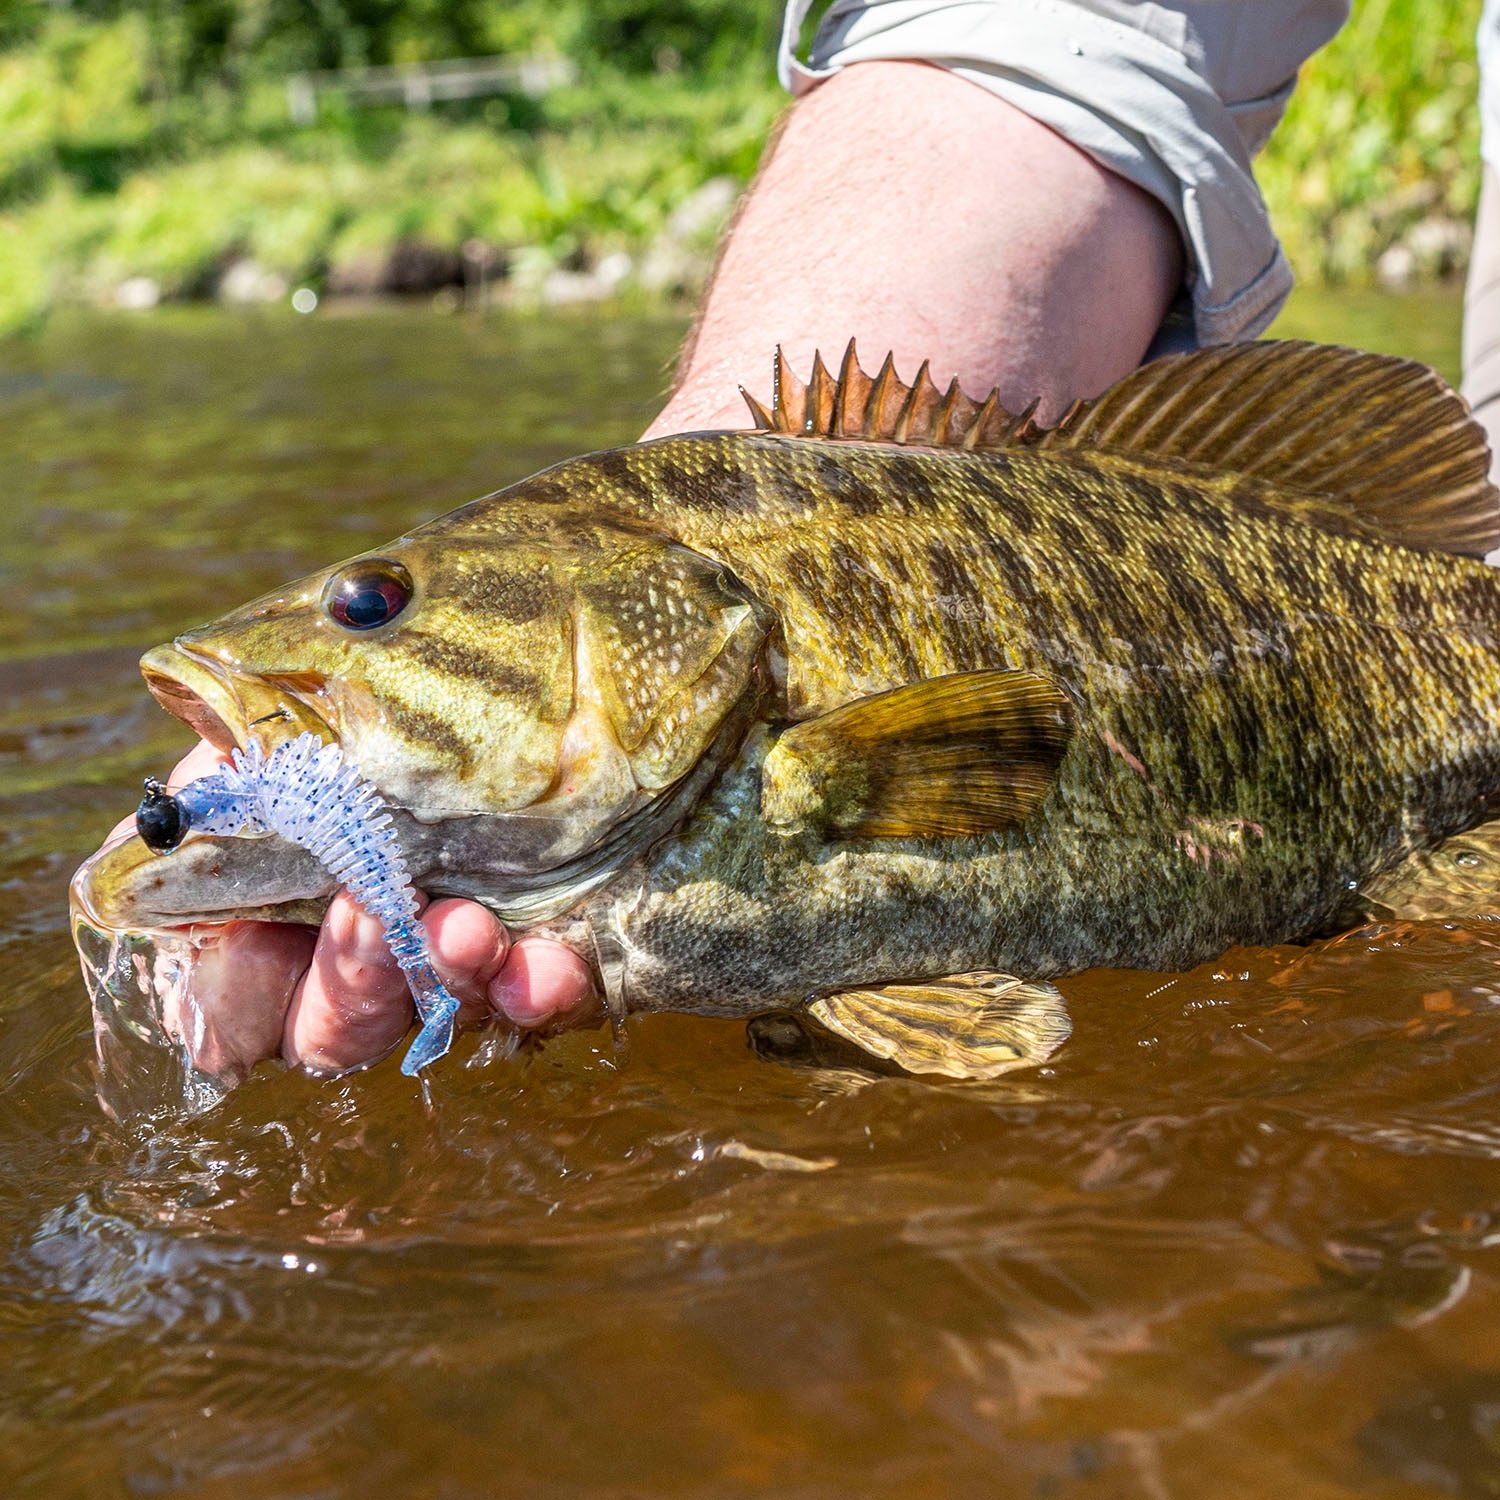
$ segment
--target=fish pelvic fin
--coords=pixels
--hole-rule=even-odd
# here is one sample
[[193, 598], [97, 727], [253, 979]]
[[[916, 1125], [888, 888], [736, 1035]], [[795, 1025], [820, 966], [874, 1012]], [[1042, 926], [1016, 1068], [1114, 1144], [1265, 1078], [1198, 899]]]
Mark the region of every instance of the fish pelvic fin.
[[1071, 737], [1073, 718], [1071, 702], [1052, 681], [1023, 670], [955, 673], [860, 699], [785, 730], [762, 766], [761, 811], [768, 826], [787, 835], [809, 829], [835, 839], [982, 836], [1029, 818], [1047, 793]]
[[983, 1080], [1044, 1062], [1070, 1037], [1072, 1028], [1063, 998], [1054, 986], [995, 972], [974, 972], [923, 982], [844, 991], [813, 1000], [806, 1009], [815, 1021], [874, 1057], [889, 1060], [908, 1073]]
[[835, 379], [816, 355], [811, 381], [801, 382], [778, 347], [773, 368], [774, 399], [769, 409], [745, 394], [759, 430], [818, 439], [847, 439], [980, 452], [1023, 447], [1108, 450], [1251, 477], [1324, 502], [1300, 512], [1317, 524], [1414, 548], [1481, 557], [1500, 545], [1500, 492], [1489, 482], [1489, 440], [1461, 397], [1424, 363], [1355, 349], [1297, 341], [1264, 341], [1214, 347], [1157, 360], [1134, 371], [1096, 399], [1076, 402], [1052, 428], [1035, 422], [1035, 403], [1020, 413], [1008, 412], [995, 392], [976, 402], [952, 383], [944, 391], [931, 379], [926, 362], [910, 385], [897, 378], [889, 355], [873, 380], [861, 368], [851, 340]]
[[1357, 897], [1367, 917], [1382, 921], [1434, 922], [1500, 916], [1500, 819], [1493, 819], [1445, 840], [1433, 849], [1414, 852], [1392, 868], [1361, 884]]

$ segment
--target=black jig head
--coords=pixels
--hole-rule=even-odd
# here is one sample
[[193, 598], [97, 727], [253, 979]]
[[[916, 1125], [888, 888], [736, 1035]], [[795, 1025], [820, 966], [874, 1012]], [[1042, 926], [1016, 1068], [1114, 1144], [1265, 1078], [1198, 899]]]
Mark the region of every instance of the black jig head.
[[188, 829], [188, 820], [179, 802], [156, 778], [147, 776], [144, 783], [145, 793], [136, 811], [136, 823], [138, 834], [149, 849], [158, 854], [170, 852], [181, 842]]

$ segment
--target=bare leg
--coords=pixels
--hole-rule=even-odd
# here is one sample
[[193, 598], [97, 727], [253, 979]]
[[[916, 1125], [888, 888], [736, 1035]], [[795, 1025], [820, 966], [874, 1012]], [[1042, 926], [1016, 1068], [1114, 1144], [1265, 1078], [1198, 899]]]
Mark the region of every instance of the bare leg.
[[868, 361], [893, 350], [899, 371], [910, 376], [927, 357], [940, 384], [956, 374], [971, 395], [996, 387], [1013, 408], [1041, 395], [1045, 417], [1076, 397], [1096, 394], [1138, 363], [1181, 281], [1182, 250], [1175, 226], [1163, 206], [1015, 108], [962, 78], [923, 64], [889, 62], [853, 66], [798, 102], [750, 192], [727, 240], [675, 393], [646, 435], [746, 425], [738, 384], [763, 393], [772, 350], [779, 341], [804, 375], [817, 348], [831, 361], [854, 336]]

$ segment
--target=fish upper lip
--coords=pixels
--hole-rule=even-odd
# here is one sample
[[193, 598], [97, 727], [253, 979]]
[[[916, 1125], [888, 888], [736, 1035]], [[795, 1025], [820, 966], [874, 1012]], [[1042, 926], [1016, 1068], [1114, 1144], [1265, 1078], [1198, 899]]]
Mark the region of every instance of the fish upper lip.
[[149, 690], [162, 706], [222, 752], [245, 747], [252, 735], [266, 750], [309, 729], [329, 742], [338, 738], [324, 715], [308, 699], [322, 679], [281, 679], [243, 673], [180, 641], [148, 651], [140, 663]]

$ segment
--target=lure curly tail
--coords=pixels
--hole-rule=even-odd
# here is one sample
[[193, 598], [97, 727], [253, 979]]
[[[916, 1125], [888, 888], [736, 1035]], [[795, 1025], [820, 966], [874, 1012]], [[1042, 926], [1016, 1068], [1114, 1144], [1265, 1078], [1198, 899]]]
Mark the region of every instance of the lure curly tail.
[[257, 742], [232, 752], [232, 764], [194, 782], [174, 796], [149, 777], [136, 825], [144, 842], [158, 854], [176, 847], [189, 830], [222, 835], [274, 833], [307, 849], [383, 927], [385, 940], [406, 978], [423, 1026], [400, 1066], [411, 1077], [449, 1051], [459, 1003], [436, 975], [418, 915], [415, 895], [390, 816], [378, 791], [343, 761], [341, 749], [309, 732], [281, 744], [268, 757]]

